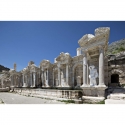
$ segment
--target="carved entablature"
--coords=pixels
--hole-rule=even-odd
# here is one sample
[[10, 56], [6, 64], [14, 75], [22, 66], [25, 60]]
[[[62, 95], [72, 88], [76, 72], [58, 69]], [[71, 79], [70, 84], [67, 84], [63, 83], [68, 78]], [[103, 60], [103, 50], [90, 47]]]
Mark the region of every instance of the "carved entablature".
[[77, 56], [73, 57], [73, 63], [77, 63], [78, 62], [83, 61], [83, 55], [79, 55], [81, 56]]
[[92, 50], [99, 47], [97, 46], [104, 46], [105, 49], [107, 49], [108, 42], [109, 36], [109, 34], [110, 28], [106, 27], [102, 27], [95, 29], [95, 36], [91, 34], [87, 34], [82, 37], [78, 42], [82, 50], [83, 51], [87, 49], [89, 51], [90, 50]]
[[34, 64], [33, 63], [30, 67], [30, 72], [37, 72], [39, 68]]
[[71, 62], [72, 58], [69, 53], [62, 53], [64, 52], [60, 53], [60, 54], [56, 59], [57, 62], [61, 64], [66, 64]]
[[52, 65], [49, 60], [43, 60], [40, 64], [40, 66], [42, 70], [50, 68]]

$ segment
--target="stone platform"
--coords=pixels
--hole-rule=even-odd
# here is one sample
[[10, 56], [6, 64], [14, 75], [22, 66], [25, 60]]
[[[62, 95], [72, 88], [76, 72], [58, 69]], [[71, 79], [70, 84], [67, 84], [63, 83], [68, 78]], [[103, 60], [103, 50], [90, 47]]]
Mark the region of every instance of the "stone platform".
[[9, 88], [0, 88], [0, 92], [9, 92]]
[[15, 92], [22, 95], [34, 97], [47, 98], [45, 99], [49, 98], [47, 99], [63, 100], [72, 99], [70, 100], [74, 99], [73, 100], [77, 99], [82, 98], [82, 90], [63, 90], [49, 89], [41, 89], [35, 88], [37, 89], [25, 88], [14, 88], [14, 92]]

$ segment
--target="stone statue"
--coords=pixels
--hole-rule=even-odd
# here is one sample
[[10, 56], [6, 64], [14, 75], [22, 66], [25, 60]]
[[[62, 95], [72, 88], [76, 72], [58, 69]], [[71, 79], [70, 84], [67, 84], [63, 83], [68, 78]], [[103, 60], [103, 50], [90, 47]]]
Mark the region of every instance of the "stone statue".
[[89, 79], [90, 77], [90, 86], [96, 86], [97, 85], [96, 80], [96, 79], [98, 76], [97, 68], [96, 70], [94, 65], [91, 66], [89, 66], [90, 72]]
[[74, 88], [79, 88], [81, 85], [81, 76], [77, 76], [77, 86]]

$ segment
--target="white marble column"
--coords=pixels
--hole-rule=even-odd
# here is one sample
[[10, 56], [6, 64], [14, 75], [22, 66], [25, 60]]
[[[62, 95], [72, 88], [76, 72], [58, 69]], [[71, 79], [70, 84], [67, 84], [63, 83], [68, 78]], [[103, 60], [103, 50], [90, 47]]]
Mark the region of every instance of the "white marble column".
[[85, 51], [83, 51], [83, 83], [82, 87], [88, 86], [87, 85], [87, 52]]
[[89, 85], [89, 61], [87, 61], [87, 85]]
[[103, 46], [99, 46], [99, 86], [105, 86], [104, 81], [104, 50]]
[[44, 85], [44, 71], [42, 69], [42, 75], [41, 73], [42, 77], [42, 88]]
[[69, 66], [70, 65], [66, 64], [66, 86], [69, 86]]
[[23, 73], [23, 87], [25, 87], [25, 75]]
[[60, 86], [61, 82], [61, 80], [60, 76], [61, 78], [60, 73], [60, 63], [58, 66], [58, 85], [60, 88], [61, 84]]
[[53, 88], [54, 86], [54, 68], [53, 70]]
[[48, 84], [49, 80], [49, 76], [48, 69], [47, 70], [47, 81], [46, 79], [47, 83], [46, 81], [47, 88], [49, 86], [49, 82]]
[[33, 84], [32, 79], [32, 71], [30, 74], [30, 87], [34, 86], [33, 85], [32, 82]]
[[33, 87], [35, 87], [36, 83], [36, 72], [33, 72]]

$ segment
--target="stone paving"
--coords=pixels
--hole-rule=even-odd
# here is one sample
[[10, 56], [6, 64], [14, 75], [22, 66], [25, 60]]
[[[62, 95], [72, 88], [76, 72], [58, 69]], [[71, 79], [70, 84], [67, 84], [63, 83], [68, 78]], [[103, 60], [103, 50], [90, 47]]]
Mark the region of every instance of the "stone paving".
[[23, 96], [18, 94], [5, 92], [1, 92], [0, 95], [0, 105], [3, 101], [5, 105], [6, 104], [64, 104], [66, 103], [62, 102], [54, 100], [44, 99], [32, 97]]

